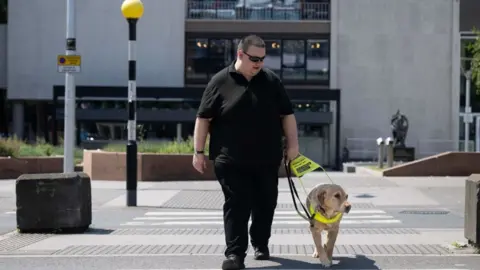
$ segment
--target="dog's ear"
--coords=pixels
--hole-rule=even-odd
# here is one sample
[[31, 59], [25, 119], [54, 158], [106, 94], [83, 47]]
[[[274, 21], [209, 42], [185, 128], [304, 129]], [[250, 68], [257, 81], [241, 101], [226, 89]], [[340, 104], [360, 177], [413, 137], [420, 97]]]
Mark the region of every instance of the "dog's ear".
[[319, 191], [317, 195], [317, 199], [320, 204], [324, 204], [326, 195], [326, 190], [323, 190]]

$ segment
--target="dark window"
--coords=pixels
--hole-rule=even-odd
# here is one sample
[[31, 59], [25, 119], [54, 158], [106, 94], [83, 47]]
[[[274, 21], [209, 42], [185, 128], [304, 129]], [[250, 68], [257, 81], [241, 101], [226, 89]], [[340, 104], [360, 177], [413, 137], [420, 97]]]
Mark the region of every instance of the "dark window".
[[[265, 38], [266, 48], [266, 56], [264, 65], [279, 75], [285, 83], [298, 84], [313, 84], [328, 85], [329, 75], [329, 43], [328, 39], [287, 39]], [[240, 39], [234, 38], [203, 38], [187, 38], [186, 51], [186, 83], [199, 83], [204, 84], [217, 72], [230, 64], [236, 57], [237, 44]]]
[[308, 40], [307, 45], [307, 57], [306, 62], [307, 76], [307, 80], [328, 80], [329, 70], [329, 44], [328, 40]]
[[283, 40], [283, 53], [282, 76], [283, 80], [305, 80], [305, 40]]
[[7, 17], [8, 9], [8, 0], [0, 0], [0, 24], [6, 24], [8, 16]]
[[226, 66], [227, 66], [233, 61], [234, 57], [232, 57], [232, 40], [228, 39], [210, 39], [209, 52], [209, 77], [211, 77]]
[[264, 61], [264, 66], [270, 69], [276, 73], [280, 76], [281, 76], [281, 60], [282, 56], [281, 51], [281, 40], [265, 40], [266, 46], [266, 57]]
[[208, 79], [208, 61], [209, 63], [208, 54], [208, 39], [187, 39], [186, 60], [186, 79]]

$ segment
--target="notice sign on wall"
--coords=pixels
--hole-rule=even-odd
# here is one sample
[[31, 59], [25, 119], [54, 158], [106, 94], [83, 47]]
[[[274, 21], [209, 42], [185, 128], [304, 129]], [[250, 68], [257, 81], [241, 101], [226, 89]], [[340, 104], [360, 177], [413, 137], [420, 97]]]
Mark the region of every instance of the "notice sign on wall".
[[73, 73], [77, 73], [81, 72], [81, 56], [79, 55], [58, 55], [57, 58], [57, 68], [58, 72], [64, 73], [68, 72]]

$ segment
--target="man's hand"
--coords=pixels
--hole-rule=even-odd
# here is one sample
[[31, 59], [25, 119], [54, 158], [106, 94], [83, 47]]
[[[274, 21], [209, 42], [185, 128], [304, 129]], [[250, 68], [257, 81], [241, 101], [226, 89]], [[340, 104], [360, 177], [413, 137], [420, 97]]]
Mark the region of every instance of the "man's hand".
[[299, 151], [298, 147], [287, 147], [287, 153], [286, 151], [287, 156], [287, 160], [290, 161], [292, 161], [294, 159], [300, 154]]
[[194, 154], [192, 164], [195, 169], [202, 174], [203, 174], [205, 169], [206, 169], [206, 164], [205, 155], [201, 154]]

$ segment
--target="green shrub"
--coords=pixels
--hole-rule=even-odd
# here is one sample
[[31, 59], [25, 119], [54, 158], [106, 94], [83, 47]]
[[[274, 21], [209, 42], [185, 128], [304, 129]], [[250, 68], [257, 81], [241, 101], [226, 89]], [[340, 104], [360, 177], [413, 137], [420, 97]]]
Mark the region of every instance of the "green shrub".
[[[169, 154], [192, 154], [194, 151], [194, 147], [193, 138], [189, 137], [188, 139], [180, 142], [177, 142], [176, 140], [160, 142], [144, 141], [140, 141], [137, 145], [137, 149], [138, 153], [146, 153]], [[101, 150], [112, 152], [126, 152], [126, 144], [124, 143], [122, 144], [111, 144], [106, 146]], [[208, 155], [208, 138], [205, 150]]]
[[[42, 139], [37, 139], [37, 144], [29, 144], [23, 141], [16, 138], [0, 138], [0, 156], [23, 157], [48, 156], [62, 156], [64, 152], [63, 145], [55, 146], [47, 143]], [[74, 155], [76, 163], [80, 163], [83, 158], [83, 150], [76, 148]]]
[[0, 138], [0, 156], [5, 157], [9, 157], [7, 156], [13, 157], [17, 157], [20, 155], [20, 151], [22, 147], [25, 143], [23, 141], [19, 140], [16, 138]]
[[[55, 146], [47, 143], [42, 139], [37, 139], [37, 143], [33, 144], [29, 144], [16, 138], [0, 138], [0, 156], [7, 157], [7, 156], [16, 157], [55, 156], [62, 156], [64, 153], [64, 149], [63, 145]], [[189, 137], [188, 139], [180, 142], [175, 141], [177, 140], [159, 142], [151, 141], [138, 141], [138, 153], [176, 154], [192, 154], [194, 150], [193, 138]], [[113, 152], [126, 152], [126, 143], [120, 144], [109, 144], [101, 150]], [[82, 162], [83, 158], [83, 149], [75, 148], [74, 153], [75, 161], [77, 164]], [[207, 155], [208, 153], [208, 137], [205, 149]]]

